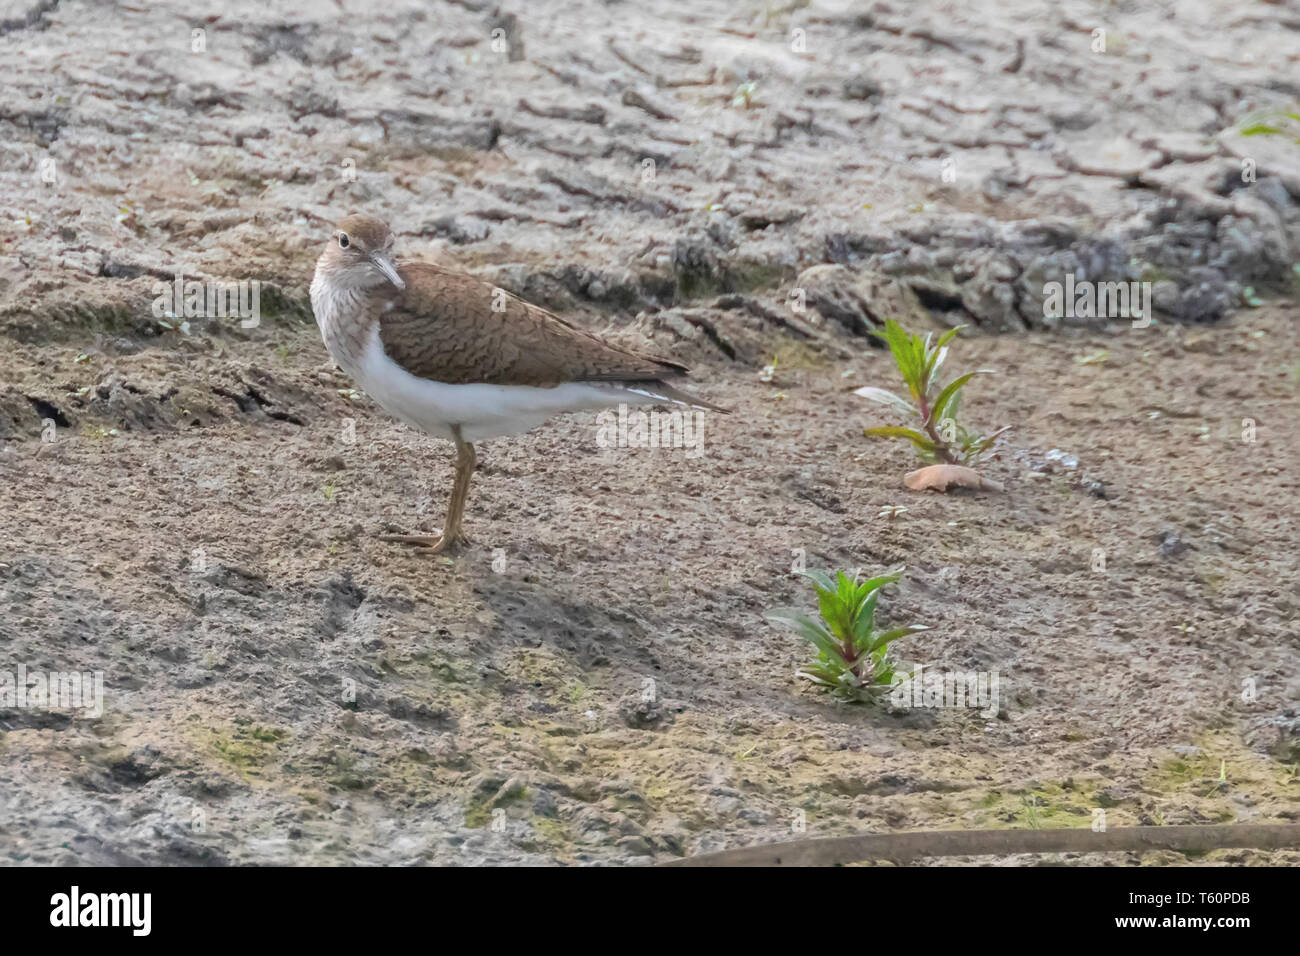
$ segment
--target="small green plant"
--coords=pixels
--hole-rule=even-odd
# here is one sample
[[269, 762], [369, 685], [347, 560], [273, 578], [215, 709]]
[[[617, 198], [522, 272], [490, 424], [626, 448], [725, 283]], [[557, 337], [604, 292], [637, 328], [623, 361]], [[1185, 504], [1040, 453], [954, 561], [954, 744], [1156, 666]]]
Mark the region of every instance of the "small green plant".
[[169, 314], [161, 318], [157, 319], [158, 324], [168, 331], [177, 331], [187, 336], [190, 334], [190, 325], [188, 321], [172, 314]]
[[889, 319], [882, 333], [907, 386], [911, 402], [881, 388], [863, 387], [854, 393], [921, 419], [921, 430], [898, 426], [888, 426], [864, 429], [865, 436], [881, 438], [904, 438], [912, 442], [922, 459], [930, 463], [975, 464], [989, 451], [997, 437], [1011, 427], [1006, 425], [986, 437], [971, 432], [958, 423], [957, 417], [962, 388], [977, 374], [992, 374], [991, 370], [978, 370], [960, 375], [944, 386], [940, 386], [940, 372], [948, 352], [948, 344], [964, 326], [959, 326], [946, 332], [932, 343], [933, 334], [922, 337], [908, 333], [897, 321]]
[[1042, 829], [1042, 820], [1039, 810], [1045, 806], [1040, 793], [1032, 792], [1021, 796], [1021, 805], [1025, 823], [1029, 829]]
[[1253, 286], [1247, 286], [1240, 292], [1240, 298], [1243, 305], [1252, 308], [1258, 308], [1263, 306], [1267, 303], [1255, 293], [1256, 291]]
[[817, 660], [797, 671], [797, 676], [829, 689], [834, 695], [850, 701], [866, 701], [890, 690], [895, 671], [889, 656], [889, 643], [928, 628], [922, 625], [908, 625], [877, 633], [875, 629], [875, 614], [881, 588], [901, 578], [902, 568], [896, 572], [860, 582], [839, 570], [834, 578], [824, 571], [803, 571], [813, 584], [819, 600], [820, 619], [792, 608], [772, 611], [768, 617], [791, 625], [817, 649]]
[[1300, 143], [1300, 108], [1292, 110], [1277, 110], [1255, 113], [1243, 120], [1238, 127], [1241, 136], [1277, 135], [1292, 138], [1294, 142]]
[[757, 81], [747, 81], [738, 86], [733, 96], [732, 103], [732, 107], [743, 108], [747, 110], [753, 108], [753, 100], [757, 91], [758, 85]]
[[1218, 781], [1205, 796], [1208, 797], [1220, 791], [1226, 791], [1228, 788], [1228, 782], [1226, 776], [1226, 760], [1221, 760], [1219, 775]]

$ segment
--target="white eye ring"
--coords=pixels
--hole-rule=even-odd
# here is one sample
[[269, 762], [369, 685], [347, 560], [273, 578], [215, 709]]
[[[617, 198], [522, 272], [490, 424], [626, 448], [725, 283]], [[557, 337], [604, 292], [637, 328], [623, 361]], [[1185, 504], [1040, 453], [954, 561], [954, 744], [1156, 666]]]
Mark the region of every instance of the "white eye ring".
[[349, 247], [350, 241], [346, 233], [339, 233], [338, 240], [340, 247], [345, 249]]

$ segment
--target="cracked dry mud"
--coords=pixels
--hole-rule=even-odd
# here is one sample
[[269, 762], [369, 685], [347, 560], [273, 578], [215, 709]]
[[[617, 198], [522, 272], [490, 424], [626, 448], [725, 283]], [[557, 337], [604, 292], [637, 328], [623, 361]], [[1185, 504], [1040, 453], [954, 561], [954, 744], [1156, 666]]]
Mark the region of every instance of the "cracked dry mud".
[[[0, 188], [0, 669], [104, 671], [103, 717], [0, 708], [0, 860], [9, 863], [630, 863], [789, 838], [799, 810], [811, 836], [909, 829], [1087, 826], [1099, 806], [1111, 825], [1294, 821], [1300, 808], [1296, 534], [1300, 149], [1285, 137], [1242, 137], [1246, 117], [1296, 105], [1298, 16], [1287, 4], [915, 3], [722, 4], [389, 3], [380, 14], [338, 4], [231, 4], [197, 22], [183, 4], [0, 2]], [[438, 527], [450, 476], [450, 447], [397, 425], [328, 364], [305, 299], [312, 265], [330, 220], [355, 208], [387, 216], [403, 253], [452, 261], [594, 328], [693, 365], [698, 391], [737, 414], [705, 419], [703, 451], [600, 448], [590, 413], [483, 446], [466, 524], [477, 545], [451, 561], [380, 543], [378, 530]], [[792, 678], [807, 649], [763, 617], [774, 606], [809, 603], [807, 586], [789, 573], [794, 549], [814, 567], [909, 568], [885, 603], [891, 619], [933, 626], [897, 648], [905, 661], [1000, 672], [1000, 714], [838, 706]], [[1000, 372], [971, 384], [965, 411], [982, 428], [1014, 424], [987, 471], [1006, 492], [941, 496], [902, 489], [911, 454], [860, 435], [889, 416], [850, 393], [858, 385], [896, 386], [891, 361], [867, 337], [889, 315], [920, 331], [966, 322], [951, 361]], [[1150, 327], [1044, 318], [1042, 285], [1070, 272], [1087, 281], [1151, 281], [1159, 320]], [[184, 333], [153, 317], [154, 284], [186, 277], [263, 281], [261, 325], [193, 319]], [[1300, 852], [1230, 850], [1200, 862], [1295, 864]], [[1180, 854], [1150, 853], [1105, 862], [1181, 864]], [[1094, 28], [1108, 28], [1107, 53], [1089, 50]], [[1078, 456], [1076, 470], [1049, 461], [1052, 448]]]

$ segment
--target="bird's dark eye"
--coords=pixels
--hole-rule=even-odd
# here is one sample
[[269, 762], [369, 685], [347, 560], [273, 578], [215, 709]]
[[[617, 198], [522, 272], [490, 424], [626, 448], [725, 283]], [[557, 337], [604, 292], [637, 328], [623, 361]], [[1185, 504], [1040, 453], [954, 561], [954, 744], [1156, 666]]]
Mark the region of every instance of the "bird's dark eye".
[[340, 247], [345, 249], [350, 246], [350, 240], [346, 233], [340, 233], [338, 239]]

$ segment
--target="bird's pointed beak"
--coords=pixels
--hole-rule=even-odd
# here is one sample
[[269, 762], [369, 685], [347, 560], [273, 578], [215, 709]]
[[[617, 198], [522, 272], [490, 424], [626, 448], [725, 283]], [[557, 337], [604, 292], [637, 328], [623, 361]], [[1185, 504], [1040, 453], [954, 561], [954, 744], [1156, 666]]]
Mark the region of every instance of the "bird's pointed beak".
[[399, 275], [392, 259], [386, 253], [375, 253], [370, 257], [372, 262], [380, 271], [397, 289], [401, 290], [405, 289], [405, 282]]

